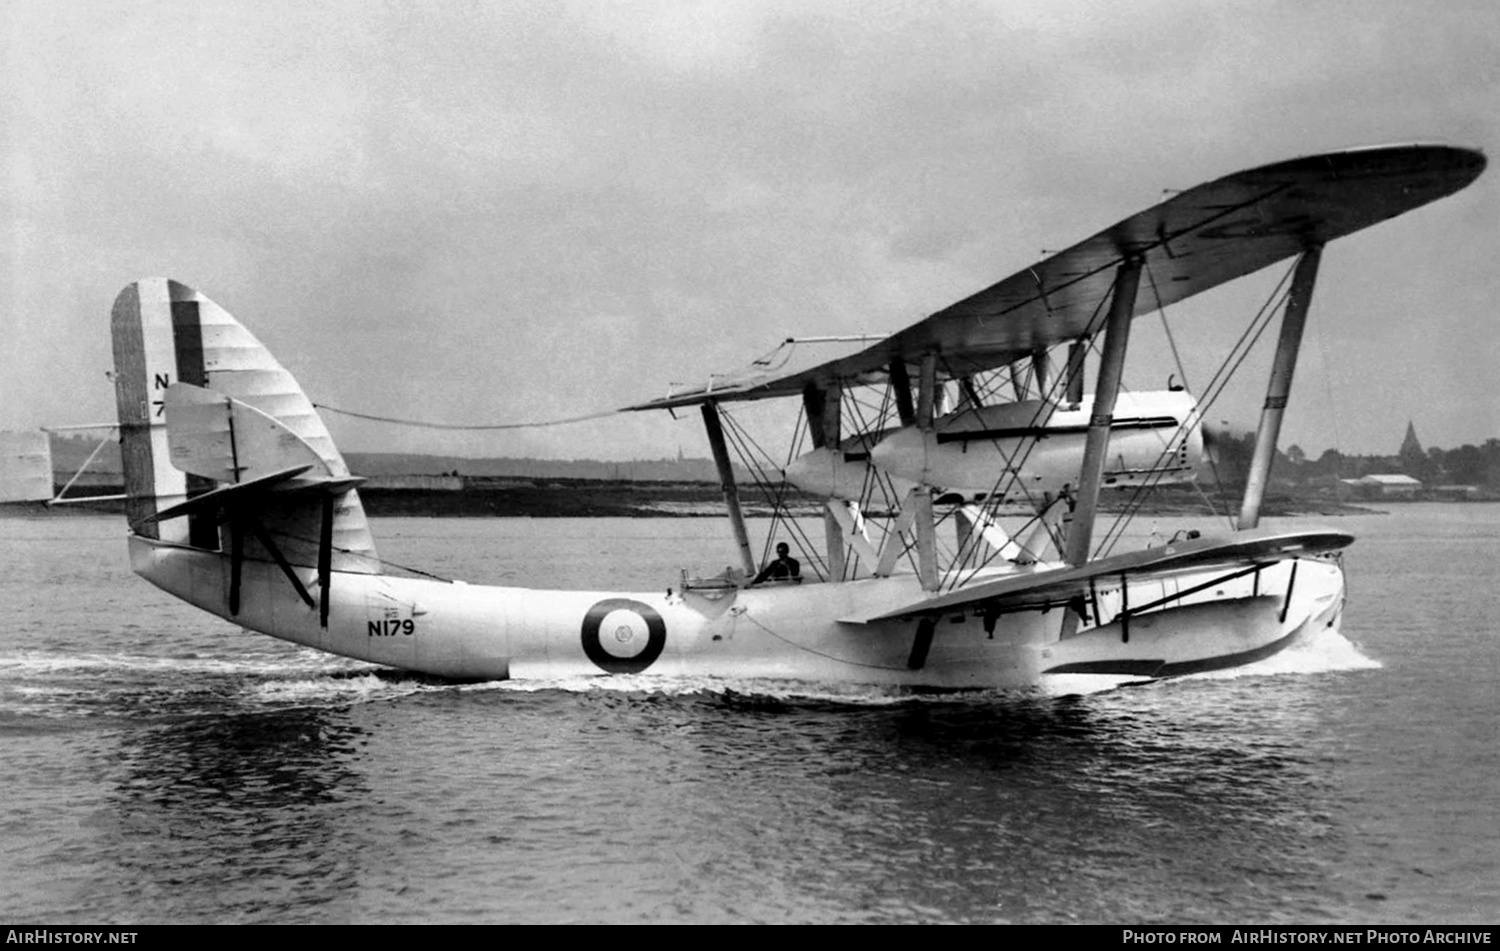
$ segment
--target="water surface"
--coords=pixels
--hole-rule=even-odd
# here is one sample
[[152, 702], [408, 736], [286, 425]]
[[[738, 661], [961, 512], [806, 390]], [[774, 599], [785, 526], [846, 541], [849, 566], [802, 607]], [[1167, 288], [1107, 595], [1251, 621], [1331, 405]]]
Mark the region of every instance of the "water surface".
[[[1343, 633], [1250, 669], [1065, 699], [1025, 699], [982, 693], [932, 698], [832, 686], [615, 677], [537, 684], [449, 685], [334, 658], [254, 635], [174, 601], [129, 573], [118, 518], [0, 520], [0, 727], [7, 776], [0, 814], [0, 906], [16, 919], [54, 923], [249, 922], [1493, 922], [1500, 913], [1500, 753], [1496, 752], [1500, 633], [1492, 601], [1500, 585], [1500, 505], [1413, 505], [1333, 522], [1360, 537], [1346, 556], [1352, 594]], [[699, 520], [374, 520], [383, 556], [471, 582], [653, 590], [675, 584], [679, 567], [707, 574], [733, 559], [720, 522]]]

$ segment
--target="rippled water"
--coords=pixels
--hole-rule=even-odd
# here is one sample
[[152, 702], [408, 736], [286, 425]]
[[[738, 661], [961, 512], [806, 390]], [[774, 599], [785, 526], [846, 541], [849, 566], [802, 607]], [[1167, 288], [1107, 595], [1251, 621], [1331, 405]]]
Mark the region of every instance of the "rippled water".
[[[1336, 522], [1361, 536], [1347, 557], [1353, 595], [1341, 636], [1250, 669], [1059, 700], [1020, 700], [982, 693], [938, 698], [783, 683], [607, 678], [538, 684], [447, 685], [294, 648], [197, 613], [129, 575], [118, 519], [0, 520], [0, 731], [6, 774], [0, 817], [0, 907], [12, 918], [50, 922], [631, 922], [1493, 922], [1500, 914], [1499, 628], [1491, 601], [1500, 586], [1500, 505], [1416, 506]], [[710, 520], [391, 520], [374, 522], [384, 556], [476, 582], [653, 589], [675, 583], [677, 568], [716, 569], [729, 556], [722, 525]]]

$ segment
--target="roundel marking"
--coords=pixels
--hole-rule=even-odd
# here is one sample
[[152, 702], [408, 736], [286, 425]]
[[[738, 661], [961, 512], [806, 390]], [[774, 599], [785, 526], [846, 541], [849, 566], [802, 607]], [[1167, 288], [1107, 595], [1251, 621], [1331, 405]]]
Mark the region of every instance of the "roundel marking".
[[581, 640], [584, 653], [595, 664], [608, 673], [638, 673], [648, 668], [662, 653], [666, 640], [666, 626], [660, 614], [647, 604], [627, 598], [611, 598], [599, 601], [588, 610], [582, 622]]

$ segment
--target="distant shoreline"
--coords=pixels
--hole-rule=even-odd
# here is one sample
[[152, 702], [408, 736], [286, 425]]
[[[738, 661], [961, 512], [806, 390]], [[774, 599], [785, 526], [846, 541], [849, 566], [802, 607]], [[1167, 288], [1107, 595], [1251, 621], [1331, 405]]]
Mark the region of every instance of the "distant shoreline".
[[[649, 482], [602, 480], [541, 480], [458, 490], [363, 488], [359, 490], [366, 513], [373, 517], [471, 518], [476, 517], [608, 517], [623, 518], [724, 517], [723, 496], [717, 484], [697, 482]], [[1238, 496], [1226, 493], [1213, 498], [1217, 513], [1210, 512], [1202, 495], [1176, 487], [1154, 491], [1138, 509], [1141, 515], [1199, 517], [1238, 509]], [[1323, 499], [1276, 496], [1267, 499], [1261, 513], [1270, 517], [1384, 514], [1380, 509]], [[47, 507], [40, 503], [0, 503], [0, 517], [43, 517], [123, 512], [120, 502]], [[817, 516], [822, 510], [821, 500], [795, 491], [784, 496], [782, 502], [796, 516]], [[741, 488], [742, 506], [748, 518], [769, 517], [773, 509], [755, 488]], [[1120, 492], [1118, 498], [1104, 497], [1100, 507], [1109, 513], [1121, 510], [1128, 495]], [[89, 491], [104, 494], [121, 490], [101, 487]]]

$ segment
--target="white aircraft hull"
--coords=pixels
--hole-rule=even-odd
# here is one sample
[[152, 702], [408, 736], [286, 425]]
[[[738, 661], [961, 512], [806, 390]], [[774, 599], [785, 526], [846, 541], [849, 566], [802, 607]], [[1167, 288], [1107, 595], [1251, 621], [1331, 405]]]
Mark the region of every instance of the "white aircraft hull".
[[[1447, 146], [1410, 145], [1331, 153], [1250, 169], [1188, 190], [865, 347], [815, 364], [775, 359], [626, 409], [698, 408], [715, 458], [744, 577], [755, 573], [720, 410], [723, 403], [798, 396], [815, 451], [787, 468], [787, 478], [828, 497], [862, 501], [874, 475], [907, 480], [884, 486], [901, 511], [877, 552], [848, 508], [828, 507], [826, 575], [846, 577], [845, 542], [876, 577], [854, 581], [624, 595], [483, 587], [386, 577], [351, 473], [311, 400], [267, 349], [225, 310], [187, 286], [158, 277], [134, 282], [117, 295], [111, 316], [115, 390], [132, 567], [156, 586], [237, 624], [310, 647], [381, 664], [455, 678], [563, 678], [586, 674], [631, 673], [962, 688], [1041, 689], [1063, 677], [1113, 681], [1170, 676], [1251, 663], [1339, 621], [1345, 587], [1336, 555], [1353, 537], [1332, 530], [1277, 531], [1257, 528], [1321, 255], [1329, 242], [1462, 189], [1484, 170], [1482, 153]], [[1186, 392], [1121, 396], [1132, 321], [1150, 309], [1140, 292], [1145, 277], [1156, 310], [1295, 256], [1236, 533], [1219, 539], [1186, 534], [1156, 548], [1097, 557], [1091, 539], [1102, 488], [1190, 479], [1203, 450], [1197, 408]], [[985, 407], [981, 375], [1030, 360], [1042, 378], [1049, 351], [1067, 344], [1072, 384], [1098, 345], [1095, 398], [1063, 409], [1024, 401]], [[935, 505], [954, 491], [995, 502], [1017, 481], [1037, 510], [1046, 539], [1067, 564], [1021, 566], [1045, 552], [999, 536], [982, 509], [955, 516], [961, 551], [950, 558], [938, 549]], [[851, 388], [876, 387], [905, 426], [860, 456], [891, 414], [883, 407], [869, 428]], [[950, 586], [942, 575], [973, 554], [975, 529], [1003, 567]], [[948, 382], [959, 382], [972, 409], [942, 416], [940, 396]], [[917, 574], [886, 576], [908, 551]], [[847, 414], [862, 432], [840, 439]]]
[[[1120, 606], [1119, 590], [1100, 590], [1098, 612], [1107, 622], [1061, 639], [1066, 610], [1022, 611], [998, 617], [990, 634], [982, 617], [968, 611], [938, 621], [927, 654], [916, 664], [913, 649], [917, 620], [864, 624], [850, 619], [909, 604], [922, 597], [916, 578], [908, 575], [842, 583], [771, 586], [703, 592], [614, 593], [506, 588], [342, 572], [331, 574], [327, 627], [320, 626], [319, 612], [300, 599], [276, 564], [247, 559], [241, 567], [242, 605], [237, 615], [229, 610], [230, 558], [214, 552], [136, 536], [130, 538], [131, 565], [138, 574], [179, 598], [244, 627], [320, 650], [394, 667], [459, 679], [551, 679], [634, 672], [683, 677], [763, 678], [918, 687], [1041, 690], [1064, 677], [1104, 684], [1184, 674], [1251, 663], [1339, 622], [1344, 590], [1342, 572], [1335, 562], [1304, 558], [1292, 583], [1290, 561], [1191, 595], [1167, 608], [1112, 621]], [[1129, 604], [1144, 605], [1215, 577], [1209, 572], [1160, 579], [1135, 576], [1124, 596]], [[316, 570], [293, 569], [316, 599]]]

